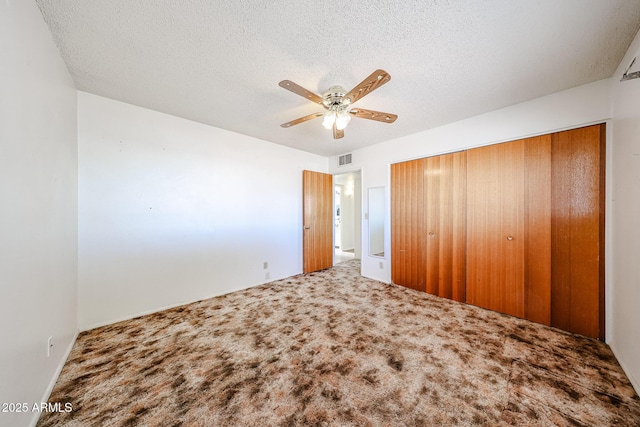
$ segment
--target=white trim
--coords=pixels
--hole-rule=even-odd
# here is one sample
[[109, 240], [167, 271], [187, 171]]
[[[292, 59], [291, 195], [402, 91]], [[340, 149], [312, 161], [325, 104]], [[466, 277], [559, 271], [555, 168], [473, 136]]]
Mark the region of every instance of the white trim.
[[640, 394], [640, 381], [636, 380], [631, 374], [631, 370], [627, 369], [623, 360], [619, 356], [613, 344], [609, 344], [609, 346], [625, 374], [634, 388], [637, 394]]
[[151, 314], [178, 307], [183, 306], [217, 297], [263, 285], [270, 282], [281, 279], [277, 278], [273, 278], [265, 282], [251, 285], [237, 288], [221, 293], [198, 298], [196, 299], [169, 305], [148, 310], [120, 317], [107, 321], [95, 323], [80, 327], [80, 331], [82, 332], [109, 325]]
[[614, 310], [613, 306], [614, 294], [614, 243], [613, 238], [614, 234], [613, 195], [614, 178], [613, 171], [613, 160], [614, 156], [613, 149], [613, 120], [606, 120], [605, 169], [605, 228], [604, 255], [605, 259], [604, 266], [605, 272], [604, 282], [605, 280], [604, 303], [605, 341], [609, 346], [614, 334]]
[[[69, 345], [54, 374], [51, 380], [40, 401], [41, 402], [47, 402], [63, 368], [67, 361], [72, 349], [75, 344], [80, 331], [77, 329]], [[39, 419], [41, 412], [34, 412], [30, 425], [31, 427], [35, 427]]]
[[[605, 123], [608, 129], [612, 122], [611, 114], [608, 114], [608, 117], [591, 121], [578, 123], [547, 130], [503, 138], [470, 145], [465, 147], [452, 149], [445, 149], [441, 151], [434, 152], [427, 155], [419, 155], [407, 158], [393, 160], [388, 165], [415, 160], [460, 152], [493, 145], [511, 142], [523, 139], [531, 138], [545, 135], [597, 125]], [[610, 135], [607, 129], [607, 137]]]

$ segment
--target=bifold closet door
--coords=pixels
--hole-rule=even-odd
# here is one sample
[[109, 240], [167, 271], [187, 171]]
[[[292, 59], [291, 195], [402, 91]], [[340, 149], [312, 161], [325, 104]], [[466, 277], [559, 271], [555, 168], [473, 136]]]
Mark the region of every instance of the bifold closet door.
[[425, 159], [391, 164], [391, 255], [392, 279], [393, 283], [425, 292], [425, 270], [424, 266], [425, 248], [424, 211], [424, 167]]
[[424, 176], [426, 251], [425, 257], [426, 291], [431, 294], [463, 302], [465, 301], [466, 279], [466, 151], [426, 158]]
[[605, 124], [555, 133], [552, 137], [552, 266], [551, 325], [561, 329], [595, 338], [604, 339], [604, 232], [605, 192]]
[[603, 124], [473, 149], [463, 152], [395, 164], [391, 168], [392, 279], [394, 283], [523, 318], [594, 338], [604, 339], [604, 223], [605, 201], [605, 125]]
[[519, 317], [524, 317], [525, 309], [524, 266], [524, 170], [525, 144], [524, 140], [520, 140], [468, 150], [467, 155], [467, 303]]
[[525, 213], [525, 246], [524, 250], [525, 264], [524, 278], [525, 288], [525, 318], [549, 326], [551, 322], [551, 138], [551, 134], [541, 136], [525, 139], [524, 183]]

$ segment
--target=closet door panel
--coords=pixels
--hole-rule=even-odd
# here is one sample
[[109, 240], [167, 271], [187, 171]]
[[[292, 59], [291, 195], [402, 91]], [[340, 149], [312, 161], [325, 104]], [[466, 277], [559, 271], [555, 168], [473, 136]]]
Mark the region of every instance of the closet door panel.
[[467, 152], [467, 255], [467, 302], [486, 308], [524, 318], [524, 140], [517, 141], [474, 149]]
[[499, 311], [519, 317], [524, 317], [524, 141], [514, 141], [505, 145], [502, 167], [504, 168], [500, 190], [504, 198], [501, 203], [502, 233], [497, 236], [498, 241], [504, 245], [505, 280], [503, 284], [505, 292], [504, 306]]
[[424, 185], [425, 212], [426, 234], [426, 251], [425, 258], [426, 292], [435, 295], [443, 296], [440, 291], [444, 284], [440, 282], [443, 275], [450, 276], [450, 271], [446, 270], [447, 259], [447, 255], [441, 251], [441, 240], [444, 244], [444, 236], [441, 234], [447, 232], [446, 228], [441, 228], [441, 211], [444, 207], [441, 201], [441, 197], [446, 197], [446, 190], [442, 192], [441, 181], [446, 181], [446, 178], [441, 179], [441, 163], [444, 162], [443, 156], [430, 157], [425, 159]]
[[604, 124], [557, 133], [552, 135], [552, 264], [551, 325], [559, 328], [592, 337], [604, 339], [603, 307], [604, 301], [604, 263]]
[[451, 154], [451, 184], [452, 194], [447, 206], [451, 206], [451, 210], [446, 212], [445, 216], [450, 216], [452, 221], [451, 238], [451, 251], [452, 255], [451, 264], [452, 271], [451, 282], [451, 298], [456, 301], [462, 302], [466, 302], [467, 274], [467, 152], [464, 151]]
[[425, 264], [424, 197], [424, 168], [425, 158], [391, 165], [391, 252], [392, 282], [396, 284], [419, 290], [425, 291]]
[[525, 140], [525, 318], [549, 326], [551, 322], [551, 134]]
[[424, 187], [425, 195], [426, 253], [426, 292], [439, 296], [465, 302], [466, 266], [466, 189], [465, 185], [466, 169], [466, 151], [426, 158]]
[[467, 192], [467, 184], [466, 180], [467, 174], [467, 151], [452, 154], [452, 162], [451, 166], [452, 172], [451, 184], [452, 192], [451, 208], [452, 228], [451, 242], [452, 262], [452, 299], [461, 302], [466, 302], [466, 276], [467, 254], [467, 204], [466, 200]]

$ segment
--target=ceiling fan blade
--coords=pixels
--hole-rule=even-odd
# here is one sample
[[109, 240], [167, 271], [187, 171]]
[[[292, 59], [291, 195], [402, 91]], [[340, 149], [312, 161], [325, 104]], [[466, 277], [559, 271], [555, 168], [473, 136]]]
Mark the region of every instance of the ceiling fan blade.
[[318, 112], [302, 117], [298, 118], [294, 120], [281, 124], [281, 127], [286, 128], [302, 123], [315, 118], [320, 117], [324, 115], [322, 112]]
[[391, 78], [389, 74], [384, 70], [378, 69], [370, 75], [359, 84], [346, 94], [344, 97], [350, 99], [352, 104], [369, 93], [373, 91], [388, 82]]
[[343, 137], [344, 137], [344, 130], [341, 130], [337, 129], [337, 127], [335, 123], [333, 125], [333, 135], [334, 139], [339, 139]]
[[348, 113], [356, 117], [388, 123], [392, 123], [396, 120], [398, 116], [394, 114], [381, 112], [359, 108], [353, 108]]
[[322, 105], [323, 99], [322, 97], [312, 92], [311, 92], [304, 88], [289, 80], [283, 80], [278, 84], [283, 88], [288, 90], [313, 102]]

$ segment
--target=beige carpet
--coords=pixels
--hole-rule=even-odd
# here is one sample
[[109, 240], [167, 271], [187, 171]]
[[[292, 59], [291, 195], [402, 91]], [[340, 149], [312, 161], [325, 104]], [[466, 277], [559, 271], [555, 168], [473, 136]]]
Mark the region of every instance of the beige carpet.
[[360, 277], [358, 260], [344, 263], [325, 271], [291, 278], [81, 333], [49, 400], [73, 404], [72, 413], [43, 413], [38, 426], [140, 425], [145, 426], [457, 426], [477, 425], [586, 426], [640, 426], [640, 400], [606, 344], [518, 319]]

